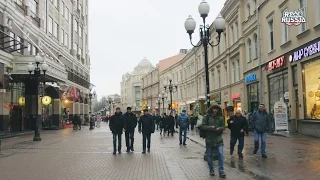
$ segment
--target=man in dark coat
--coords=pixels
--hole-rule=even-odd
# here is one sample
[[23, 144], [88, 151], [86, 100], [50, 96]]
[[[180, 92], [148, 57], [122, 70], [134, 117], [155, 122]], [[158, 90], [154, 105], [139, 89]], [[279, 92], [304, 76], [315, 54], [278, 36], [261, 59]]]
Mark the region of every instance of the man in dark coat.
[[267, 158], [266, 151], [266, 136], [270, 120], [270, 115], [266, 112], [264, 103], [259, 105], [259, 110], [253, 113], [251, 123], [252, 123], [252, 127], [254, 130], [254, 146], [255, 146], [253, 154], [256, 154], [259, 148], [259, 139], [261, 139], [261, 153], [263, 158]]
[[122, 112], [121, 112], [119, 107], [117, 107], [116, 110], [115, 114], [112, 116], [111, 116], [109, 124], [110, 130], [112, 131], [113, 137], [113, 153], [115, 156], [116, 152], [116, 143], [118, 137], [118, 151], [120, 155], [121, 153], [121, 148], [122, 136], [124, 125], [123, 119], [122, 116]]
[[168, 117], [167, 116], [168, 122], [168, 126], [167, 124], [168, 132], [167, 131], [168, 137], [170, 133], [172, 137], [173, 136], [175, 129], [174, 131], [175, 122], [173, 114], [173, 113], [172, 111]]
[[148, 152], [150, 152], [151, 138], [151, 134], [154, 133], [155, 129], [155, 126], [153, 117], [148, 113], [148, 109], [145, 109], [144, 112], [145, 113], [141, 116], [140, 116], [138, 129], [140, 134], [142, 131], [143, 139], [143, 149], [142, 153], [145, 154], [146, 152], [146, 148], [148, 148]]
[[230, 155], [232, 155], [234, 151], [234, 147], [238, 139], [238, 154], [239, 158], [243, 158], [242, 149], [243, 151], [244, 145], [244, 138], [245, 134], [243, 133], [247, 132], [248, 125], [247, 120], [244, 116], [242, 116], [241, 110], [237, 110], [235, 115], [230, 117], [230, 118], [228, 121], [228, 127], [231, 131], [230, 142]]
[[218, 163], [219, 175], [222, 179], [223, 178], [227, 177], [224, 171], [224, 154], [223, 156], [224, 145], [223, 141], [222, 134], [225, 128], [225, 123], [221, 107], [218, 105], [213, 105], [208, 108], [207, 113], [203, 120], [202, 124], [200, 128], [204, 131], [206, 136], [205, 138], [206, 146], [206, 150], [208, 159], [207, 160], [211, 176], [214, 176], [213, 161], [213, 153], [214, 149], [216, 149], [218, 156]]
[[131, 107], [127, 107], [127, 111], [123, 116], [124, 122], [125, 136], [126, 142], [127, 152], [134, 151], [134, 146], [133, 148], [134, 140], [134, 132], [137, 125], [137, 118], [135, 114], [131, 112]]
[[166, 113], [162, 114], [162, 116], [160, 118], [160, 135], [162, 135], [162, 131], [164, 136], [165, 136], [166, 128], [166, 122], [167, 116], [166, 118]]

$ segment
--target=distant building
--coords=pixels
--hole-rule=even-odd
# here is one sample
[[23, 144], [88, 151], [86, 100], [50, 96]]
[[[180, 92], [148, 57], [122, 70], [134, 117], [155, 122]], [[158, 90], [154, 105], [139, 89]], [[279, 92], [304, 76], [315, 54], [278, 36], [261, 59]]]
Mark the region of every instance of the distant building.
[[141, 81], [143, 76], [144, 76], [155, 69], [155, 68], [149, 60], [145, 58], [144, 57], [134, 69], [132, 73], [127, 73], [122, 76], [121, 87], [121, 111], [125, 111], [127, 107], [132, 107], [133, 112], [134, 111], [141, 111], [143, 106], [141, 102], [142, 92], [142, 86]]

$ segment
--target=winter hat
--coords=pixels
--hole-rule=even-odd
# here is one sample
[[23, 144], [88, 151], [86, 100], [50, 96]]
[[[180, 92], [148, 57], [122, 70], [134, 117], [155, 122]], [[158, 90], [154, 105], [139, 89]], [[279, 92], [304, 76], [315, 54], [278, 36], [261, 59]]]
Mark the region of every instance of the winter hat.
[[182, 113], [186, 113], [186, 110], [184, 109], [183, 108]]

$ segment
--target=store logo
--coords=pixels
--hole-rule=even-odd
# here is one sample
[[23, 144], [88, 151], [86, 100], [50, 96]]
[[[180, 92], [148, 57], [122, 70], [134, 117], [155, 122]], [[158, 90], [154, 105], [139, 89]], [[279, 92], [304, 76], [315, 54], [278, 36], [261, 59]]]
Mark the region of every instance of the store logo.
[[245, 81], [247, 83], [254, 81], [257, 79], [256, 74], [254, 74], [246, 76]]
[[306, 23], [306, 19], [304, 13], [303, 14], [302, 10], [298, 10], [293, 12], [289, 12], [288, 10], [285, 10], [282, 15], [281, 22], [282, 23], [283, 23], [289, 26], [297, 26], [301, 24], [302, 23]]
[[268, 67], [268, 71], [273, 71], [271, 70], [277, 69], [283, 67], [285, 63], [284, 62], [285, 56], [282, 56], [269, 62]]
[[289, 56], [289, 60], [291, 63], [296, 61], [303, 60], [301, 59], [306, 58], [315, 54], [320, 53], [320, 41], [317, 42], [306, 47], [300, 49], [295, 52], [291, 55]]

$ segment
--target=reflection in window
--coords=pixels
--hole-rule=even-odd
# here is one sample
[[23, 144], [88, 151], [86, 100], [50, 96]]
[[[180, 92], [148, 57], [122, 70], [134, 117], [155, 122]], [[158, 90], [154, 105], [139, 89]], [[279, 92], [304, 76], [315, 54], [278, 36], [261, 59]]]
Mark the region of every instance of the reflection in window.
[[258, 100], [258, 83], [256, 83], [248, 85], [247, 90], [248, 88], [248, 112], [251, 113], [252, 113], [258, 110], [259, 103]]
[[270, 78], [269, 79], [269, 111], [271, 112], [273, 111], [273, 107], [276, 102], [280, 100], [280, 98], [284, 98], [284, 93], [288, 91], [288, 76], [287, 72], [281, 72], [276, 75]]
[[305, 106], [306, 111], [305, 114], [306, 118], [313, 119], [320, 119], [320, 69], [319, 71], [320, 66], [320, 62], [316, 61], [305, 65], [304, 70], [305, 91], [305, 102], [306, 108]]

